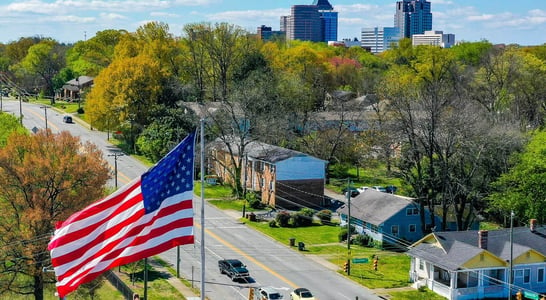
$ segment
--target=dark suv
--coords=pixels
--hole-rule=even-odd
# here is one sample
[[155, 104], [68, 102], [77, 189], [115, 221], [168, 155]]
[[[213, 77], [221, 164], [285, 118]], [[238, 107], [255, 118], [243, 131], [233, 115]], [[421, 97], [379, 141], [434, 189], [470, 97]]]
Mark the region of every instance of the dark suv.
[[249, 273], [245, 266], [240, 260], [236, 259], [227, 259], [223, 260], [218, 260], [218, 265], [219, 269], [222, 274], [225, 274], [233, 280], [238, 279], [242, 279], [247, 278], [249, 277]]

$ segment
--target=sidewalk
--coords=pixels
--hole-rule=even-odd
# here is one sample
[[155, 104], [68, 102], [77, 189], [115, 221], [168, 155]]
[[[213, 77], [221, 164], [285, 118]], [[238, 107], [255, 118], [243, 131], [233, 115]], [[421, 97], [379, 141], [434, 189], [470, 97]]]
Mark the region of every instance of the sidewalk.
[[161, 273], [163, 278], [164, 278], [176, 289], [187, 299], [198, 298], [200, 297], [187, 286], [179, 279], [172, 275], [167, 269], [152, 258], [150, 258], [148, 262], [155, 270]]

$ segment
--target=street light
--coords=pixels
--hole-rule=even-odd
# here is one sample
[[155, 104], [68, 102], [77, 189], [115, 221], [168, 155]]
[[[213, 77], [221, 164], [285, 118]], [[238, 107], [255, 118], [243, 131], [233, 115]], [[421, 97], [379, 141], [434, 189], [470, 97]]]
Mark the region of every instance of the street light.
[[115, 183], [115, 187], [117, 190], [118, 186], [118, 178], [117, 173], [118, 175], [117, 166], [117, 160], [118, 156], [122, 156], [125, 154], [121, 153], [115, 152], [111, 154], [108, 154], [108, 156], [113, 156], [114, 158], [114, 167]]

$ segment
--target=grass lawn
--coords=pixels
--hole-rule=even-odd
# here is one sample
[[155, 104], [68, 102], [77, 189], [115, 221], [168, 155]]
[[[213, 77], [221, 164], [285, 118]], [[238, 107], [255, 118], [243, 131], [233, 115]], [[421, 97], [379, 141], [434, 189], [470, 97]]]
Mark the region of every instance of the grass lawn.
[[426, 289], [422, 291], [417, 290], [413, 291], [409, 291], [391, 292], [389, 294], [391, 297], [388, 299], [393, 300], [445, 300], [446, 298], [439, 295], [427, 289]]
[[[409, 271], [410, 259], [406, 254], [371, 248], [351, 245], [350, 249], [351, 259], [356, 258], [368, 258], [369, 263], [351, 264], [351, 279], [371, 289], [378, 288], [386, 288], [405, 287], [409, 285]], [[290, 238], [296, 238], [296, 243], [300, 241], [305, 243], [306, 253], [320, 256], [338, 266], [340, 274], [346, 275], [342, 269], [343, 264], [347, 261], [349, 250], [346, 243], [339, 243], [338, 236], [341, 227], [335, 226], [317, 225], [308, 227], [288, 228], [270, 227], [268, 222], [251, 222], [245, 219], [241, 219], [248, 225], [282, 243], [289, 245]], [[374, 271], [372, 261], [375, 256], [379, 256], [378, 265], [378, 271]]]

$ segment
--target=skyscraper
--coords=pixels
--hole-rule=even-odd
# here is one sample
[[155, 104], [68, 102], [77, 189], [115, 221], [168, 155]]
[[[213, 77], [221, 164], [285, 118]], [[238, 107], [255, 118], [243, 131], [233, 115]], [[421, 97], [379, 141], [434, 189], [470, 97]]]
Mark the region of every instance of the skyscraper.
[[337, 41], [338, 17], [338, 13], [334, 11], [332, 6], [328, 0], [314, 0], [313, 5], [293, 5], [291, 8], [291, 16], [281, 16], [281, 30], [286, 31], [287, 40], [303, 40], [317, 42]]
[[430, 31], [432, 28], [432, 22], [431, 3], [425, 0], [404, 0], [396, 2], [396, 13], [394, 17], [394, 26], [400, 28], [401, 37], [411, 38], [412, 34], [422, 34], [426, 31]]

